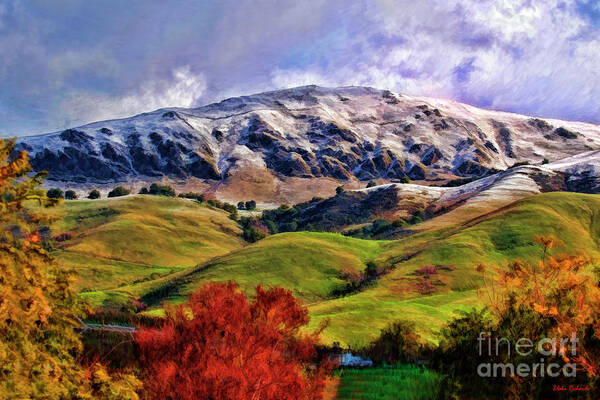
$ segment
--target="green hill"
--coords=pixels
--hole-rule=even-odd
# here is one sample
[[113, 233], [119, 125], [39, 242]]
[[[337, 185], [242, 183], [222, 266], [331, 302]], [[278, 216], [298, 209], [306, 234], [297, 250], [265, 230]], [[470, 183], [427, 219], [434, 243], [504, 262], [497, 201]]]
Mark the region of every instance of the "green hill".
[[[328, 317], [330, 325], [324, 337], [328, 341], [339, 341], [350, 343], [371, 338], [392, 319], [404, 319], [414, 321], [422, 334], [429, 338], [453, 315], [455, 310], [465, 310], [481, 304], [476, 291], [482, 283], [475, 266], [479, 263], [503, 265], [506, 261], [518, 258], [525, 260], [537, 260], [541, 255], [541, 251], [534, 241], [535, 236], [541, 234], [551, 234], [561, 239], [565, 244], [555, 252], [582, 250], [597, 260], [600, 255], [600, 196], [570, 193], [546, 193], [518, 201], [492, 213], [455, 226], [427, 232], [389, 243], [376, 262], [393, 265], [393, 270], [379, 280], [377, 284], [356, 295], [324, 301], [310, 306], [313, 326]], [[428, 265], [439, 266], [429, 280], [433, 287], [431, 294], [423, 295], [418, 289], [422, 277], [414, 272]]]
[[[99, 303], [119, 303], [133, 296], [155, 307], [153, 313], [159, 313], [161, 301], [179, 302], [204, 282], [235, 280], [249, 293], [256, 284], [282, 286], [290, 289], [309, 306], [313, 327], [327, 318], [330, 327], [324, 333], [325, 342], [338, 341], [347, 344], [365, 343], [377, 335], [380, 329], [393, 320], [402, 319], [414, 321], [420, 333], [434, 341], [434, 333], [458, 310], [465, 310], [481, 304], [476, 291], [482, 283], [475, 266], [479, 263], [503, 265], [506, 261], [516, 258], [535, 260], [541, 253], [533, 238], [540, 234], [551, 234], [563, 239], [565, 251], [583, 250], [597, 259], [600, 255], [600, 196], [569, 193], [546, 193], [518, 201], [486, 215], [459, 224], [422, 232], [396, 241], [376, 241], [355, 239], [332, 233], [297, 232], [273, 235], [254, 244], [243, 246], [237, 235], [237, 227], [223, 212], [181, 200], [143, 196], [98, 202], [69, 202], [60, 208], [65, 216], [62, 230], [74, 230], [78, 234], [57, 253], [64, 263], [78, 266], [86, 283], [94, 286], [83, 294]], [[375, 281], [344, 297], [335, 297], [333, 292], [346, 284], [339, 276], [342, 270], [364, 271], [368, 260], [389, 271]], [[95, 215], [100, 209], [104, 215]]]
[[347, 283], [340, 278], [340, 272], [345, 269], [361, 272], [366, 268], [365, 263], [379, 254], [385, 242], [369, 241], [345, 237], [334, 233], [299, 232], [280, 234], [268, 237], [256, 243], [193, 268], [190, 268], [155, 281], [146, 282], [119, 289], [141, 297], [144, 302], [155, 305], [162, 301], [177, 302], [185, 298], [203, 283], [209, 281], [224, 282], [232, 279], [251, 294], [256, 285], [271, 286], [280, 286], [292, 289], [296, 296], [309, 303], [329, 298], [334, 289], [341, 289]]
[[245, 243], [239, 236], [240, 230], [235, 222], [229, 219], [226, 212], [187, 200], [157, 196], [128, 196], [115, 199], [66, 201], [56, 208], [43, 211], [58, 219], [51, 227], [52, 234], [70, 233], [73, 238], [59, 243], [55, 254], [64, 265], [75, 268], [80, 274], [79, 287], [84, 293], [117, 288], [141, 280], [154, 279], [241, 248]]

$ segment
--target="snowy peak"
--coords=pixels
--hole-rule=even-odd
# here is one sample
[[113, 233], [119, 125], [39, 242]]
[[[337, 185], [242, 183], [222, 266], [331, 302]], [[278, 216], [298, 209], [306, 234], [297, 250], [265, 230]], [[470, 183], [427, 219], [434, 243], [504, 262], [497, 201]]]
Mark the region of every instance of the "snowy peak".
[[50, 134], [20, 138], [19, 145], [30, 152], [34, 168], [51, 171], [50, 178], [67, 182], [94, 183], [165, 179], [184, 182], [192, 179], [226, 186], [252, 171], [275, 186], [306, 179], [349, 181], [379, 179], [390, 181], [406, 177], [419, 181], [441, 181], [458, 177], [476, 176], [495, 170], [505, 169], [518, 162], [540, 163], [545, 159], [554, 161], [582, 153], [600, 149], [600, 127], [590, 124], [533, 118], [515, 114], [490, 111], [451, 101], [401, 95], [389, 91], [363, 87], [326, 88], [315, 86], [294, 88], [232, 98], [194, 109], [169, 108], [118, 120], [98, 122]]

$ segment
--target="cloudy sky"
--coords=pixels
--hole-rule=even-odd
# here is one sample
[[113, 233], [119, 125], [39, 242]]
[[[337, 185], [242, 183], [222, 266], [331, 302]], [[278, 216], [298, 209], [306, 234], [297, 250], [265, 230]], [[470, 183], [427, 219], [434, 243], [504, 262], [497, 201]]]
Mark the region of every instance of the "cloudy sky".
[[312, 83], [325, 86], [366, 85], [405, 93], [450, 98], [484, 107], [557, 118], [600, 122], [600, 0], [384, 0], [380, 1], [328, 0], [293, 1], [271, 0], [222, 0], [218, 1], [152, 0], [1, 0], [0, 5], [0, 135], [20, 135], [53, 131], [97, 120], [122, 117], [167, 106], [194, 107], [233, 96]]

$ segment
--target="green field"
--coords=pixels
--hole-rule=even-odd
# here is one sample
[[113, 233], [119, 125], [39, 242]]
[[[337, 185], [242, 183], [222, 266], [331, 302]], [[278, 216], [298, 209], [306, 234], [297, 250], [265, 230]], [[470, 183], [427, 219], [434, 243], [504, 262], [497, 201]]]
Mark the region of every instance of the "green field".
[[241, 248], [245, 243], [239, 236], [240, 230], [236, 223], [228, 218], [228, 214], [220, 210], [186, 200], [154, 196], [129, 196], [119, 198], [100, 200], [65, 201], [59, 207], [43, 210], [49, 215], [58, 219], [51, 225], [53, 235], [68, 232], [74, 234], [72, 239], [58, 243], [55, 254], [65, 266], [75, 268], [79, 274], [78, 288], [97, 304], [111, 298], [103, 292], [129, 285], [135, 282], [158, 278]]
[[414, 366], [408, 365], [404, 365], [391, 368], [345, 369], [339, 371], [339, 381], [336, 400], [428, 400], [437, 399], [440, 391], [442, 376], [435, 372]]
[[[307, 304], [312, 317], [311, 326], [315, 327], [326, 319], [330, 325], [323, 335], [323, 341], [358, 346], [372, 340], [388, 322], [401, 319], [415, 321], [419, 333], [426, 339], [436, 341], [436, 331], [458, 311], [481, 305], [476, 291], [482, 283], [475, 266], [479, 263], [502, 265], [513, 258], [536, 260], [541, 254], [533, 239], [537, 234], [552, 234], [564, 240], [564, 250], [583, 250], [596, 259], [600, 256], [600, 196], [566, 193], [548, 193], [534, 196], [475, 219], [423, 232], [396, 241], [378, 241], [354, 239], [333, 233], [296, 232], [273, 235], [253, 244], [247, 244], [240, 239], [238, 228], [225, 212], [185, 200], [150, 196], [137, 196], [111, 200], [66, 202], [51, 213], [63, 216], [64, 220], [53, 227], [53, 232], [73, 231], [76, 236], [55, 253], [62, 262], [78, 269], [82, 276], [80, 289], [95, 304], [118, 304], [137, 297], [153, 307], [150, 313], [161, 314], [160, 302], [180, 302], [204, 282], [235, 280], [249, 294], [256, 285], [287, 287]], [[346, 284], [339, 276], [343, 269], [362, 271], [369, 260], [390, 271], [354, 294], [336, 298], [332, 292]], [[430, 288], [423, 292], [423, 276], [414, 272], [428, 265], [437, 266], [437, 272], [427, 279]]]

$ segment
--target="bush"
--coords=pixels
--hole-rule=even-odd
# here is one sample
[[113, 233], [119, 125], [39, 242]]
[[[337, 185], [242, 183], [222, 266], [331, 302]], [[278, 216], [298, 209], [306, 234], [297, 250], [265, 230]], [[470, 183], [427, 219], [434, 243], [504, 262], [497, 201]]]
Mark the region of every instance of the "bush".
[[187, 193], [181, 193], [177, 196], [180, 198], [185, 198], [195, 200], [199, 202], [204, 202], [205, 199], [203, 194], [193, 192], [189, 192]]
[[344, 192], [345, 190], [343, 186], [339, 186], [337, 187], [336, 188], [336, 194], [340, 194]]
[[65, 193], [65, 199], [70, 200], [76, 200], [78, 197], [75, 191], [71, 190], [67, 190]]
[[74, 233], [72, 232], [65, 232], [52, 236], [52, 240], [53, 240], [56, 242], [62, 242], [70, 240], [74, 237]]
[[241, 201], [237, 203], [237, 208], [240, 210], [244, 210], [246, 208], [245, 203], [246, 202]]
[[159, 195], [164, 196], [175, 197], [175, 193], [174, 189], [170, 186], [166, 185], [161, 185], [154, 183], [150, 185], [149, 194], [154, 195]]
[[405, 184], [411, 183], [411, 181], [409, 177], [405, 176], [400, 179], [401, 184], [402, 183], [407, 183]]
[[130, 191], [122, 186], [118, 186], [112, 190], [108, 193], [108, 198], [124, 196], [130, 194]]
[[138, 193], [139, 194], [140, 194], [144, 195], [149, 194], [149, 191], [146, 187], [142, 187]]
[[365, 276], [368, 277], [375, 277], [378, 273], [378, 268], [376, 264], [372, 261], [368, 261], [370, 262], [367, 262], [365, 270]]
[[251, 227], [243, 230], [243, 238], [250, 243], [253, 243], [265, 237], [265, 234], [259, 231], [259, 230], [254, 227]]
[[195, 400], [201, 399], [224, 400], [235, 399], [244, 400], [259, 399], [266, 400], [297, 399], [312, 400], [321, 399], [329, 364], [316, 359], [317, 334], [303, 334], [303, 328], [309, 321], [308, 310], [293, 297], [290, 291], [280, 288], [264, 289], [257, 286], [255, 295], [250, 299], [233, 283], [207, 283], [191, 296], [187, 304], [168, 309], [163, 328], [157, 329], [142, 329], [134, 336], [140, 352], [141, 365], [145, 368], [147, 399], [152, 400], [164, 399]]
[[256, 208], [256, 202], [254, 200], [250, 200], [245, 203], [245, 208], [248, 210], [255, 210]]
[[57, 199], [62, 198], [64, 198], [64, 195], [62, 190], [58, 188], [51, 188], [46, 192], [46, 196], [49, 198]]
[[392, 225], [394, 228], [398, 228], [406, 225], [406, 223], [403, 219], [399, 218], [396, 218], [392, 223]]
[[438, 273], [438, 269], [436, 266], [432, 265], [426, 265], [421, 268], [416, 270], [415, 269], [415, 274], [420, 275], [433, 275]]
[[377, 183], [375, 181], [371, 180], [372, 181], [369, 181], [366, 187], [369, 188], [376, 186], [377, 186]]
[[88, 199], [96, 199], [100, 198], [100, 192], [98, 190], [94, 189], [95, 190], [90, 191], [88, 195]]
[[416, 362], [419, 358], [422, 348], [419, 342], [421, 337], [415, 333], [414, 323], [403, 321], [398, 321], [389, 325], [385, 328], [381, 330], [379, 337], [375, 340], [363, 350], [361, 352], [368, 356], [374, 363], [379, 364], [385, 363], [390, 364], [399, 363]]
[[236, 214], [237, 216], [237, 207], [232, 204], [226, 202], [222, 203], [222, 208], [225, 211], [232, 214]]
[[550, 162], [548, 158], [544, 158], [542, 162], [542, 165], [549, 164], [549, 162]]

